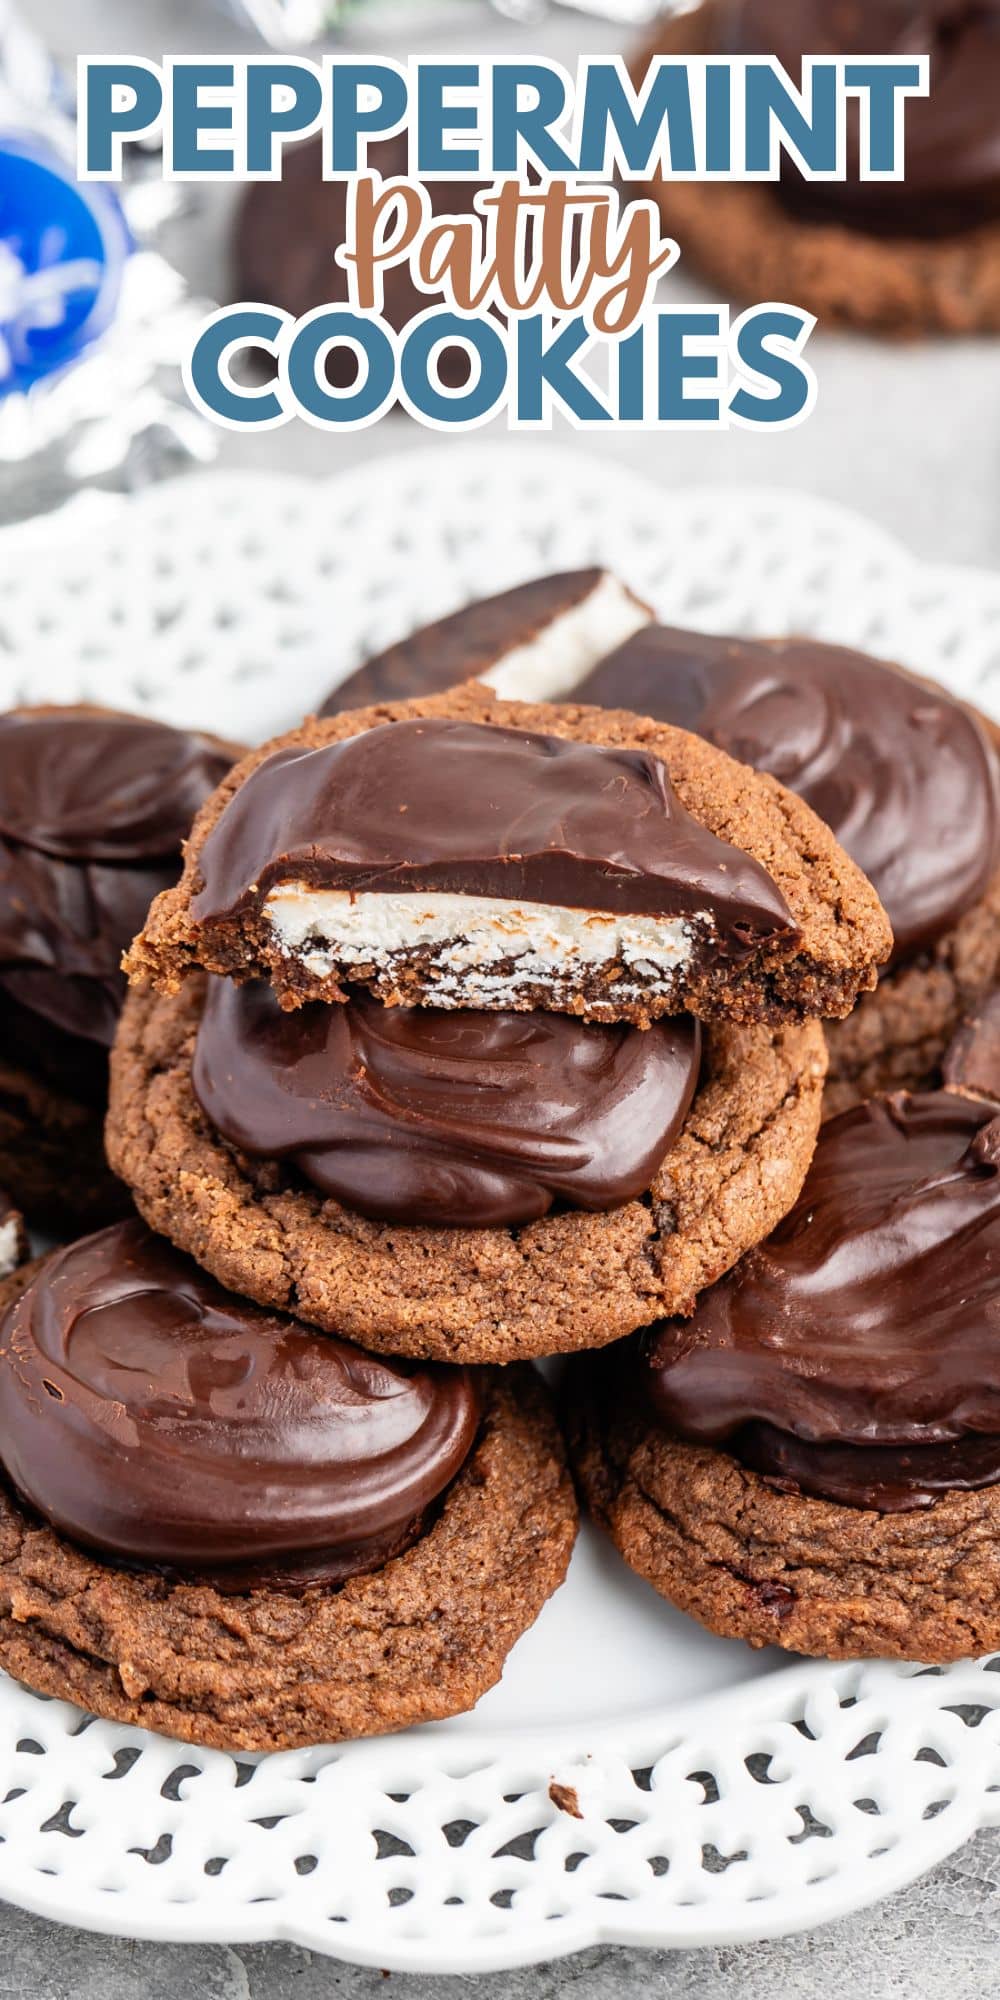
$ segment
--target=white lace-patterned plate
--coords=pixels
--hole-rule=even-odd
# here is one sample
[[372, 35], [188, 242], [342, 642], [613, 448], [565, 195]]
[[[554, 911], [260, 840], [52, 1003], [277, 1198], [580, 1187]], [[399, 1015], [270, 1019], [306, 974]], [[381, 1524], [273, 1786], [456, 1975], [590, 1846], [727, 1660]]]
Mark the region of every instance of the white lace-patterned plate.
[[[130, 1936], [230, 1942], [279, 1938], [383, 1968], [474, 1973], [554, 1957], [601, 1940], [674, 1946], [775, 1936], [857, 1909], [911, 1880], [1000, 1814], [1000, 1659], [935, 1671], [903, 1666], [804, 1664], [714, 1639], [662, 1603], [587, 1531], [566, 1584], [512, 1656], [502, 1683], [465, 1719], [375, 1742], [258, 1758], [210, 1753], [89, 1719], [0, 1678], [0, 1896], [52, 1917]], [[292, 722], [368, 652], [457, 603], [539, 571], [600, 561], [620, 571], [672, 623], [754, 632], [809, 631], [898, 657], [1000, 712], [1000, 577], [922, 566], [871, 525], [826, 504], [768, 493], [665, 493], [600, 461], [524, 439], [515, 444], [416, 450], [331, 483], [207, 475], [127, 501], [88, 499], [73, 514], [0, 537], [0, 707], [18, 700], [93, 698], [258, 738]], [[552, 1781], [576, 1791], [579, 1819], [552, 1802]]]

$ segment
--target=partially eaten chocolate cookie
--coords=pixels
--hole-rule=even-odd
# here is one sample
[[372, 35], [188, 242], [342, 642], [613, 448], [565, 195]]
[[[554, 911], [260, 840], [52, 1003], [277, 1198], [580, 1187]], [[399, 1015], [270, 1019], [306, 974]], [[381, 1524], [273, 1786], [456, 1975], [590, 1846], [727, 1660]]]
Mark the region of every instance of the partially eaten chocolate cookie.
[[612, 572], [596, 566], [573, 571], [545, 574], [470, 604], [415, 631], [370, 658], [333, 690], [319, 711], [323, 717], [384, 702], [431, 695], [475, 679], [519, 700], [553, 700], [576, 686], [583, 675], [652, 619], [652, 611]]
[[125, 962], [131, 978], [172, 992], [193, 967], [242, 979], [268, 977], [286, 1006], [344, 999], [346, 981], [367, 986], [388, 1004], [562, 1010], [596, 1022], [650, 1020], [686, 1011], [707, 1018], [773, 1022], [847, 1013], [890, 950], [889, 929], [874, 891], [813, 814], [773, 780], [748, 771], [697, 738], [634, 715], [498, 701], [476, 685], [443, 696], [316, 721], [243, 760], [196, 820], [180, 884], [159, 898]]

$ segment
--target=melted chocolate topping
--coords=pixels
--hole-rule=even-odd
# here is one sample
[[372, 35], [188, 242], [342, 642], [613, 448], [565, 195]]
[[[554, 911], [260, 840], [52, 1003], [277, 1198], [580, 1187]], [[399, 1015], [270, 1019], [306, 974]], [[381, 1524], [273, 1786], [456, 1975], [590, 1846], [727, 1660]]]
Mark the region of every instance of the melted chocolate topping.
[[454, 1478], [469, 1452], [479, 1418], [475, 1379], [464, 1369], [383, 1361], [231, 1296], [137, 1221], [131, 1220], [53, 1254], [0, 1322], [0, 1459], [13, 1486], [59, 1532], [124, 1562], [219, 1578], [233, 1588], [264, 1581], [334, 1582], [377, 1566], [419, 1534], [423, 1515]]
[[[691, 1320], [664, 1322], [647, 1337], [642, 1380], [658, 1418], [686, 1437], [715, 1443], [740, 1438], [747, 1424], [770, 1426], [809, 1447], [784, 1446], [788, 1466], [812, 1466], [811, 1490], [821, 1490], [823, 1457], [810, 1447], [825, 1446], [842, 1493], [845, 1474], [833, 1448], [916, 1447], [915, 1478], [931, 1491], [918, 1450], [980, 1435], [1000, 1438], [1000, 1104], [941, 1092], [875, 1098], [825, 1125], [799, 1203], [771, 1237], [700, 1298]], [[852, 1475], [859, 1504], [880, 1504], [865, 1494], [865, 1459], [857, 1457]], [[870, 1468], [876, 1493], [892, 1483], [889, 1459]]]
[[216, 739], [180, 731], [145, 718], [91, 708], [19, 710], [0, 717], [0, 986], [18, 1007], [38, 1016], [62, 1034], [106, 1047], [112, 1043], [125, 989], [120, 958], [144, 922], [152, 898], [177, 879], [181, 846], [197, 809], [229, 769], [235, 753]]
[[352, 709], [443, 691], [465, 681], [478, 679], [510, 651], [531, 644], [548, 625], [583, 603], [596, 590], [604, 573], [598, 567], [543, 576], [493, 596], [473, 602], [453, 614], [425, 626], [365, 662], [332, 692], [318, 713], [327, 717]]
[[283, 1013], [266, 983], [242, 986], [217, 978], [210, 982], [192, 1070], [195, 1093], [211, 1122], [232, 1145], [255, 1156], [290, 1159], [315, 1186], [365, 1216], [390, 1222], [478, 1227], [523, 1224], [545, 1215], [558, 1198], [590, 1211], [608, 1209], [648, 1190], [686, 1115], [699, 1079], [700, 1031], [690, 1016], [662, 1022], [645, 1032], [626, 1026], [594, 1027], [564, 1015], [388, 1008], [361, 994], [344, 1007], [318, 1004]]
[[1000, 768], [993, 748], [975, 715], [941, 689], [917, 681], [903, 670], [847, 649], [803, 639], [767, 642], [708, 636], [650, 625], [601, 663], [574, 693], [574, 698], [608, 707], [626, 707], [701, 735], [739, 760], [768, 771], [812, 806], [877, 889], [895, 936], [894, 964], [926, 948], [983, 895], [1000, 862]]
[[739, 1433], [732, 1446], [738, 1459], [783, 1490], [890, 1513], [931, 1505], [945, 1492], [977, 1490], [1000, 1481], [1000, 1436], [965, 1437], [950, 1442], [906, 1448], [809, 1443], [766, 1424], [751, 1424]]
[[197, 921], [224, 921], [260, 905], [273, 885], [291, 880], [354, 893], [446, 892], [626, 913], [695, 917], [707, 911], [716, 928], [713, 947], [740, 962], [764, 939], [796, 940], [797, 930], [778, 888], [759, 864], [701, 827], [676, 798], [664, 763], [645, 752], [595, 746], [501, 727], [434, 719], [388, 724], [318, 749], [279, 750], [257, 767], [238, 789], [205, 842], [201, 857], [202, 887], [192, 906]]
[[853, 111], [848, 123], [848, 179], [844, 182], [805, 182], [793, 168], [782, 177], [782, 195], [802, 216], [835, 221], [876, 234], [933, 237], [956, 233], [1000, 216], [1000, 5], [997, 0], [793, 0], [721, 0], [721, 43], [732, 53], [775, 54], [798, 82], [803, 54], [820, 56], [882, 54], [904, 59], [925, 54], [930, 55], [930, 96], [908, 102], [906, 124], [905, 178], [899, 182], [859, 181], [858, 117]]

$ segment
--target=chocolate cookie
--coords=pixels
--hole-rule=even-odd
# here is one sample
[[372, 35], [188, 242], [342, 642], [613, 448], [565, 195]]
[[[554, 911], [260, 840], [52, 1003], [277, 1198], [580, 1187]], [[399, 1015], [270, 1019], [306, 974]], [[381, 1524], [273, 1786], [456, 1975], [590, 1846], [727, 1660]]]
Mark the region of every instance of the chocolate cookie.
[[798, 1203], [775, 1232], [701, 1297], [689, 1321], [667, 1320], [621, 1350], [609, 1372], [582, 1369], [574, 1390], [573, 1447], [584, 1492], [627, 1560], [674, 1601], [719, 1632], [834, 1657], [869, 1654], [945, 1660], [1000, 1644], [1000, 1348], [1000, 1084], [997, 1001], [948, 1052], [949, 1089], [874, 1098], [825, 1125]]
[[1000, 778], [995, 727], [939, 686], [865, 654], [807, 639], [760, 641], [691, 633], [650, 624], [596, 666], [575, 692], [582, 700], [630, 707], [699, 734], [737, 758], [769, 771], [813, 807], [874, 885], [894, 931], [893, 955], [875, 990], [828, 1030], [831, 1055], [827, 1108], [831, 1114], [880, 1089], [920, 1086], [932, 1079], [960, 1018], [1000, 973]]
[[[192, 1070], [203, 1005], [203, 981], [191, 979], [176, 996], [138, 990], [127, 1001], [112, 1065], [108, 1152], [147, 1220], [236, 1291], [381, 1351], [497, 1362], [606, 1344], [665, 1311], [689, 1311], [698, 1292], [787, 1211], [801, 1186], [818, 1128], [826, 1056], [819, 1024], [772, 1029], [714, 1027], [705, 1031], [700, 1085], [690, 1110], [648, 1193], [598, 1214], [559, 1207], [522, 1227], [412, 1227], [366, 1219], [311, 1185], [291, 1160], [255, 1160], [219, 1137], [194, 1093]], [[514, 1132], [510, 1147], [494, 1138], [494, 1159], [536, 1187], [543, 1177], [538, 1152]], [[411, 1124], [401, 1118], [397, 1142], [403, 1161], [387, 1161], [409, 1191]], [[459, 1159], [447, 1172], [447, 1201], [464, 1163]], [[438, 1125], [431, 1135], [438, 1150], [447, 1136]]]
[[199, 963], [215, 973], [272, 979], [284, 1004], [343, 999], [345, 978], [370, 986], [387, 1003], [527, 1009], [549, 1005], [590, 1019], [647, 1021], [668, 1012], [769, 1022], [846, 1013], [890, 950], [888, 928], [874, 892], [811, 812], [771, 779], [751, 773], [700, 740], [633, 715], [499, 701], [474, 684], [442, 696], [315, 721], [244, 759], [196, 819], [180, 884], [160, 897], [126, 961], [131, 978], [170, 991]]
[[893, 0], [857, 5], [816, 0], [790, 7], [778, 0], [704, 0], [691, 11], [665, 21], [631, 67], [638, 83], [654, 57], [755, 53], [776, 54], [795, 77], [802, 54], [931, 53], [931, 97], [907, 105], [906, 178], [896, 183], [858, 181], [855, 167], [846, 183], [807, 183], [789, 170], [778, 184], [674, 182], [655, 175], [649, 189], [658, 201], [665, 231], [731, 296], [793, 299], [826, 324], [840, 322], [889, 333], [978, 333], [1000, 329], [1000, 10], [993, 0], [932, 0], [932, 5], [901, 7]]
[[622, 1389], [620, 1357], [601, 1355], [574, 1362], [569, 1415], [570, 1453], [583, 1499], [629, 1565], [669, 1601], [719, 1635], [825, 1658], [885, 1657], [944, 1662], [993, 1651], [1000, 1647], [1000, 1485], [943, 1494], [932, 1507], [884, 1514], [804, 1495], [796, 1498], [721, 1448], [683, 1442], [660, 1431]]
[[[253, 183], [244, 190], [237, 217], [234, 242], [234, 289], [238, 299], [277, 306], [298, 318], [326, 304], [344, 304], [349, 300], [347, 274], [333, 256], [346, 239], [348, 183], [323, 179], [323, 143], [319, 136], [285, 150], [280, 180]], [[412, 319], [442, 299], [417, 290], [407, 260], [383, 270], [383, 316], [397, 332], [403, 331]], [[471, 215], [475, 196], [484, 182], [436, 180], [425, 184], [434, 215]], [[368, 150], [368, 166], [387, 180], [408, 175], [408, 134], [405, 130], [392, 137], [372, 143]], [[466, 350], [454, 345], [443, 349], [437, 366], [445, 388], [460, 388], [469, 381], [470, 363]], [[357, 363], [346, 350], [338, 349], [327, 363], [328, 379], [335, 388], [350, 387], [357, 377]]]
[[834, 1115], [880, 1090], [920, 1088], [936, 1080], [946, 1046], [958, 1023], [1000, 977], [1000, 875], [996, 875], [983, 897], [937, 940], [931, 949], [911, 965], [901, 964], [845, 1020], [827, 1024], [831, 1066], [824, 1115]]
[[218, 1747], [270, 1750], [378, 1733], [465, 1710], [498, 1678], [507, 1653], [563, 1578], [576, 1532], [576, 1507], [545, 1385], [527, 1368], [499, 1374], [391, 1365], [234, 1299], [134, 1222], [97, 1234], [6, 1282], [0, 1300], [0, 1665], [38, 1691], [74, 1700], [94, 1713]]
[[651, 619], [653, 613], [611, 572], [595, 567], [543, 576], [466, 606], [455, 613], [426, 625], [367, 661], [333, 691], [319, 712], [323, 717], [347, 710], [441, 692], [471, 680], [482, 681], [520, 699], [553, 699], [576, 686], [582, 675]]
[[237, 747], [140, 717], [86, 706], [20, 709], [0, 717], [0, 1180], [11, 1188], [29, 1217], [55, 1229], [78, 1228], [126, 1211], [127, 1197], [105, 1167], [101, 1128], [107, 1093], [107, 1059], [125, 989], [120, 958], [155, 894], [177, 877], [182, 842], [195, 811], [238, 755]]

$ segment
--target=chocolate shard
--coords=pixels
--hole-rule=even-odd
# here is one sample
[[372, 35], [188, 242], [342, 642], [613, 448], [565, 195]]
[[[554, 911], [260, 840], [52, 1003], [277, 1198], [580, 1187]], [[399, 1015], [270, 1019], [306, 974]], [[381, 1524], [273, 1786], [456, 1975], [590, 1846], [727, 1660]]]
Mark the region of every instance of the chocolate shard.
[[470, 604], [451, 615], [424, 626], [372, 658], [336, 687], [319, 712], [325, 717], [378, 702], [443, 691], [466, 680], [486, 681], [502, 692], [524, 699], [553, 698], [570, 688], [606, 654], [627, 640], [653, 617], [647, 607], [609, 571], [595, 567], [543, 576]]
[[292, 1001], [327, 998], [349, 978], [388, 1001], [454, 1007], [565, 1009], [599, 1020], [650, 1019], [682, 1008], [685, 969], [710, 957], [746, 967], [766, 945], [794, 950], [799, 934], [781, 892], [760, 864], [701, 827], [679, 802], [663, 762], [643, 751], [578, 743], [513, 729], [436, 719], [382, 726], [321, 749], [280, 751], [257, 768], [235, 795], [205, 843], [193, 916], [207, 942], [241, 933], [250, 941], [252, 970], [266, 973]]
[[574, 689], [574, 699], [608, 708], [625, 708], [694, 732], [740, 761], [769, 772], [814, 808], [875, 887], [893, 928], [896, 964], [925, 950], [985, 894], [1000, 864], [1000, 770], [996, 753], [979, 718], [943, 688], [862, 653], [804, 638], [758, 641], [648, 625], [606, 658]]
[[1000, 1102], [1000, 988], [983, 998], [975, 1013], [962, 1023], [943, 1058], [942, 1075], [946, 1087]]

